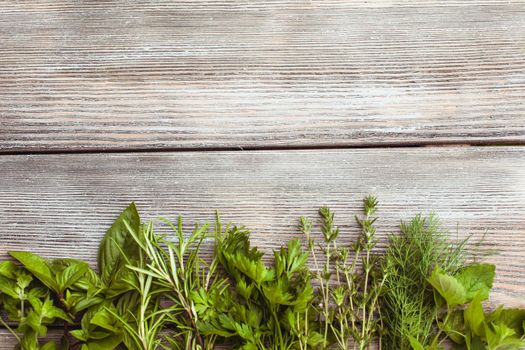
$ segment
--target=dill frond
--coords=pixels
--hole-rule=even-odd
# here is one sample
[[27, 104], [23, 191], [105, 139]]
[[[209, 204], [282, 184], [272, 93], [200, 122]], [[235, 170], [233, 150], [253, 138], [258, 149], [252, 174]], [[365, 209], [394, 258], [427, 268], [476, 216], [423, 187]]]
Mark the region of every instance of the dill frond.
[[383, 296], [383, 307], [382, 314], [386, 330], [384, 339], [385, 349], [412, 350], [408, 336], [415, 338], [422, 344], [426, 344], [434, 337], [435, 329], [433, 324], [437, 310], [433, 298], [432, 290], [426, 280], [436, 266], [448, 273], [453, 274], [463, 265], [466, 259], [466, 240], [458, 242], [450, 241], [446, 232], [441, 231], [439, 219], [432, 214], [427, 217], [419, 215], [414, 218], [408, 223], [402, 222], [400, 226], [400, 234], [391, 235], [389, 239], [390, 243], [386, 253], [385, 263], [389, 266], [391, 275], [387, 281], [386, 292]]

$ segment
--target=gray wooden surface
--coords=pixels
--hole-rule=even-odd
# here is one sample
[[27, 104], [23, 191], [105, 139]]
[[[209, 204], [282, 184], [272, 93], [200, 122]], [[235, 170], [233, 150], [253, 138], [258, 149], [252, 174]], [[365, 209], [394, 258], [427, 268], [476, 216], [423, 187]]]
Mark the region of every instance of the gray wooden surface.
[[[478, 238], [487, 230], [486, 248], [498, 249], [498, 254], [489, 259], [499, 265], [495, 298], [516, 305], [525, 305], [525, 166], [525, 149], [509, 147], [465, 147], [461, 148], [418, 148], [337, 150], [162, 153], [0, 156], [0, 168], [4, 177], [0, 190], [0, 226], [7, 237], [0, 245], [0, 258], [4, 258], [8, 250], [31, 250], [49, 257], [72, 256], [94, 262], [99, 241], [118, 213], [134, 199], [145, 219], [153, 219], [160, 215], [173, 219], [179, 214], [187, 219], [213, 222], [214, 209], [219, 209], [224, 220], [242, 223], [253, 229], [254, 241], [268, 251], [279, 246], [291, 237], [298, 236], [297, 225], [299, 215], [314, 215], [321, 205], [330, 205], [337, 212], [337, 221], [347, 233], [342, 238], [351, 243], [358, 233], [353, 216], [361, 211], [360, 202], [367, 193], [376, 194], [380, 200], [378, 228], [383, 243], [387, 234], [395, 231], [400, 219], [408, 219], [420, 212], [435, 211], [454, 235], [457, 230], [461, 237], [472, 233]], [[189, 228], [194, 223], [187, 220]]]
[[[388, 233], [395, 233], [400, 219], [408, 219], [420, 212], [427, 213], [430, 208], [441, 216], [444, 226], [461, 239], [472, 233], [474, 242], [487, 232], [484, 249], [495, 249], [498, 253], [486, 260], [497, 264], [498, 273], [492, 300], [494, 304], [525, 307], [525, 218], [525, 149], [513, 147], [447, 147], [443, 148], [407, 148], [385, 149], [225, 152], [142, 153], [138, 154], [18, 155], [0, 157], [3, 180], [0, 187], [0, 225], [3, 237], [0, 247], [0, 259], [5, 258], [8, 250], [30, 250], [48, 257], [70, 256], [94, 262], [99, 240], [118, 212], [134, 199], [145, 219], [154, 219], [161, 214], [174, 220], [178, 214], [202, 222], [213, 220], [214, 209], [220, 209], [223, 219], [243, 223], [253, 230], [254, 242], [268, 252], [298, 234], [296, 227], [298, 215], [316, 216], [316, 207], [329, 204], [336, 212], [336, 221], [343, 229], [343, 240], [350, 244], [357, 234], [353, 216], [359, 213], [360, 200], [368, 193], [378, 194], [380, 200], [378, 228], [382, 247]], [[194, 222], [186, 220], [187, 227]]]
[[[48, 257], [71, 256], [94, 262], [98, 242], [118, 212], [135, 199], [145, 219], [182, 214], [188, 226], [195, 220], [211, 221], [217, 208], [225, 218], [251, 227], [254, 239], [267, 252], [298, 234], [295, 225], [300, 214], [314, 217], [317, 207], [327, 204], [333, 207], [349, 243], [357, 233], [353, 218], [365, 193], [376, 194], [380, 201], [380, 249], [401, 220], [434, 209], [452, 235], [480, 237], [487, 233], [482, 249], [499, 251], [486, 260], [497, 264], [498, 274], [491, 303], [525, 307], [525, 6], [524, 0], [361, 0], [291, 1], [279, 0], [127, 1], [0, 1], [0, 261], [13, 249], [31, 250]], [[0, 350], [13, 350], [13, 338], [0, 328]]]
[[396, 145], [451, 143], [525, 143], [524, 101], [525, 92], [525, 2], [504, 0], [410, 1], [354, 1], [340, 0], [318, 1], [263, 1], [241, 0], [185, 1], [0, 1], [0, 152], [129, 149], [243, 148]]

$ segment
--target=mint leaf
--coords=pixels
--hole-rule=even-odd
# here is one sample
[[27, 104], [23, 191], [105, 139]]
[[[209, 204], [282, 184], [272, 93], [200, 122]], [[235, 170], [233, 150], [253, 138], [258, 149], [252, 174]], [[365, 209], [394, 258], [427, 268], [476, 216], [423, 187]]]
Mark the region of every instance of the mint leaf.
[[0, 263], [0, 276], [3, 276], [10, 279], [15, 279], [15, 272], [16, 272], [18, 268], [17, 267], [13, 262], [9, 261], [5, 261]]
[[503, 324], [512, 329], [515, 333], [521, 337], [524, 333], [525, 328], [524, 330], [523, 326], [525, 321], [525, 309], [507, 308], [499, 307], [487, 316], [488, 321]]
[[491, 290], [495, 274], [495, 265], [489, 264], [473, 264], [462, 269], [459, 273], [455, 275], [456, 279], [462, 284], [466, 292], [467, 301], [472, 301], [478, 294], [481, 300], [488, 299], [490, 291]]
[[55, 276], [50, 267], [48, 261], [41, 257], [35, 254], [29, 252], [13, 251], [8, 253], [17, 260], [29, 271], [38, 279], [45, 285], [52, 290], [58, 293], [60, 288], [55, 280]]
[[478, 336], [482, 336], [483, 334], [485, 317], [483, 309], [481, 302], [481, 299], [478, 295], [467, 307], [464, 312], [464, 318], [465, 322], [469, 327], [473, 334]]
[[513, 330], [505, 325], [500, 323], [490, 325], [485, 324], [485, 331], [487, 343], [489, 349], [519, 349], [523, 345], [523, 341], [518, 338]]
[[455, 277], [442, 273], [439, 269], [435, 269], [432, 274], [427, 280], [434, 288], [445, 300], [449, 307], [465, 303], [467, 299], [467, 295], [466, 291], [464, 287]]
[[17, 299], [19, 296], [16, 290], [17, 286], [15, 282], [6, 278], [2, 276], [0, 276], [0, 292], [5, 294], [15, 299]]
[[450, 314], [449, 318], [445, 324], [443, 324], [443, 328], [448, 338], [454, 342], [460, 344], [464, 342], [464, 338], [463, 335], [465, 328], [463, 312], [456, 310]]

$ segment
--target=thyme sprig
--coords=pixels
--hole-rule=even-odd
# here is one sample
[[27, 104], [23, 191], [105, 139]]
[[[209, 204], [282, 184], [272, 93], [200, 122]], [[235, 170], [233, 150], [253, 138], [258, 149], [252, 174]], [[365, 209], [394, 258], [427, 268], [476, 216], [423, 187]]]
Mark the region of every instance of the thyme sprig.
[[341, 231], [334, 223], [334, 215], [328, 207], [323, 207], [319, 210], [323, 243], [320, 247], [324, 257], [319, 257], [312, 234], [312, 224], [310, 220], [304, 217], [300, 218], [300, 229], [305, 234], [311, 254], [313, 258], [316, 272], [314, 274], [319, 283], [318, 296], [318, 307], [319, 321], [323, 330], [323, 346], [327, 347], [335, 340], [339, 349], [367, 349], [375, 337], [377, 337], [382, 328], [382, 321], [379, 311], [379, 299], [383, 292], [389, 273], [389, 268], [381, 269], [378, 256], [374, 252], [376, 241], [375, 215], [377, 207], [377, 200], [370, 195], [363, 200], [364, 218], [355, 217], [360, 229], [360, 236], [351, 247], [345, 247], [338, 245], [337, 239]]

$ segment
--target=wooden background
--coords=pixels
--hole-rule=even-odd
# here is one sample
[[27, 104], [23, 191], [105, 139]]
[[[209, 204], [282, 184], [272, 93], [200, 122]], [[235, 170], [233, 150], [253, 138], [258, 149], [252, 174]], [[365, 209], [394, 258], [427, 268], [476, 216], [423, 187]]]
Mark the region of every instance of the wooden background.
[[[451, 234], [478, 238], [487, 233], [484, 249], [496, 249], [498, 254], [486, 259], [499, 267], [492, 304], [525, 305], [525, 1], [473, 0], [373, 0], [276, 1], [251, 0], [165, 1], [33, 1], [0, 1], [0, 259], [7, 258], [7, 250], [26, 249], [51, 257], [70, 256], [94, 261], [98, 242], [113, 219], [131, 201], [136, 201], [145, 219], [182, 214], [186, 220], [210, 221], [217, 208], [224, 218], [252, 227], [255, 241], [269, 251], [297, 234], [296, 221], [300, 215], [314, 215], [319, 205], [331, 205], [349, 243], [357, 233], [353, 220], [364, 194], [376, 194], [381, 202], [378, 223], [382, 241], [397, 228], [400, 219], [408, 219], [420, 212], [436, 211]], [[0, 350], [13, 349], [12, 337], [0, 329]]]

